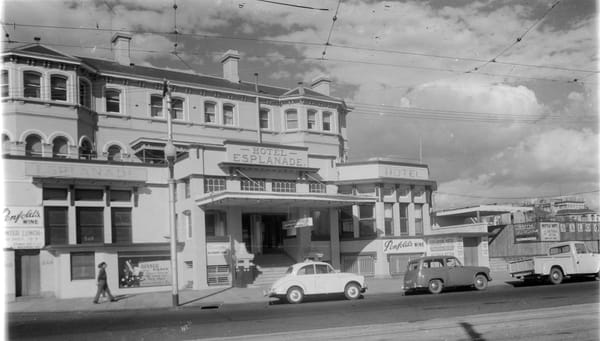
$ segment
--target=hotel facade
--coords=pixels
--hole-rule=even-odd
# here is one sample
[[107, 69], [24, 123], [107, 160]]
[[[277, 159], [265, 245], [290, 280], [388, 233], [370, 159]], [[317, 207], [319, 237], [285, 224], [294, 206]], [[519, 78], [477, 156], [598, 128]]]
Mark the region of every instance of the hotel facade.
[[[288, 89], [239, 80], [238, 70], [239, 54], [231, 49], [222, 56], [223, 77], [215, 77], [133, 65], [127, 53], [131, 36], [119, 33], [113, 36], [114, 60], [71, 56], [38, 43], [4, 51], [1, 78], [3, 128], [4, 206], [6, 295], [9, 300], [21, 296], [52, 295], [60, 298], [93, 296], [98, 262], [108, 263], [108, 284], [115, 295], [170, 289], [171, 283], [169, 212], [169, 168], [165, 159], [168, 125], [167, 115], [170, 111], [176, 156], [174, 166], [177, 269], [179, 288], [201, 289], [216, 285], [233, 285], [239, 268], [266, 267], [269, 256], [282, 255], [293, 262], [316, 256], [343, 270], [379, 277], [402, 275], [409, 258], [437, 252], [429, 249], [428, 239], [437, 238], [433, 245], [440, 246], [444, 238], [431, 229], [432, 193], [437, 188], [426, 165], [374, 159], [362, 162], [348, 162], [347, 118], [351, 110], [343, 100], [330, 96], [330, 80], [323, 75], [309, 85]], [[446, 253], [464, 255], [462, 241], [455, 237]], [[487, 241], [481, 237], [475, 244], [476, 251], [486, 256]], [[163, 92], [166, 79], [170, 93], [168, 104]], [[478, 263], [486, 265], [486, 257], [481, 256]]]

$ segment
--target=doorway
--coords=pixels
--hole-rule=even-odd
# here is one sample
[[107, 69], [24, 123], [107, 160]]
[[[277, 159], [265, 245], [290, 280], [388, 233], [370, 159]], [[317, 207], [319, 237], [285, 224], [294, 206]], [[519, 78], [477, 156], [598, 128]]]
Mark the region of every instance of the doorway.
[[478, 252], [479, 238], [463, 238], [464, 252], [464, 257], [465, 265], [474, 266], [478, 266]]
[[242, 215], [242, 234], [243, 242], [247, 245], [250, 252], [259, 254], [274, 253], [283, 253], [283, 241], [285, 233], [282, 227], [283, 221], [287, 220], [287, 214], [257, 214], [250, 213]]
[[24, 296], [40, 296], [40, 250], [15, 250], [15, 278], [16, 284], [15, 288], [16, 292], [15, 293], [17, 297]]

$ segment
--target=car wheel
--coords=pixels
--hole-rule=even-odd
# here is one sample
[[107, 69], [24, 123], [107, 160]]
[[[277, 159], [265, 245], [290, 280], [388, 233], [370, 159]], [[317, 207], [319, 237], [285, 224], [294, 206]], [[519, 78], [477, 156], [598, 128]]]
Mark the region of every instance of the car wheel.
[[358, 284], [354, 283], [350, 283], [346, 285], [344, 292], [345, 297], [349, 300], [353, 300], [359, 298], [360, 296], [360, 287]]
[[563, 278], [563, 274], [560, 268], [556, 267], [555, 267], [551, 269], [549, 277], [549, 281], [553, 284], [559, 284], [562, 282]]
[[479, 274], [475, 276], [474, 283], [474, 287], [478, 290], [484, 290], [486, 289], [488, 285], [488, 281], [486, 276], [482, 274]]
[[302, 302], [304, 295], [303, 291], [301, 288], [297, 287], [290, 287], [292, 288], [288, 289], [286, 297], [288, 302], [293, 304], [297, 304]]
[[438, 279], [435, 279], [430, 281], [428, 287], [429, 291], [433, 294], [438, 294], [442, 292], [443, 288], [443, 283], [442, 281]]

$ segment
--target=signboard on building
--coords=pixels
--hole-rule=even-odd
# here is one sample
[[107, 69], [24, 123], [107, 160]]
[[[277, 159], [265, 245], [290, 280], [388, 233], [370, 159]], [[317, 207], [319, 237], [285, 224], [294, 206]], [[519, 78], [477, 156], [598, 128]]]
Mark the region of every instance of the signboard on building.
[[15, 249], [38, 249], [44, 247], [45, 239], [44, 234], [43, 211], [43, 207], [5, 207], [3, 211], [5, 231], [5, 247]]
[[515, 243], [524, 242], [534, 242], [539, 241], [539, 229], [537, 224], [532, 222], [533, 223], [524, 223], [514, 224], [514, 237]]
[[123, 288], [134, 287], [166, 286], [171, 285], [171, 269], [170, 260], [168, 255], [157, 255], [149, 254], [147, 255], [134, 256], [132, 255], [119, 255], [119, 287]]
[[236, 163], [240, 163], [252, 165], [277, 166], [294, 167], [308, 167], [308, 151], [303, 149], [284, 148], [271, 146], [257, 145], [248, 145], [226, 144], [228, 162]]
[[77, 164], [48, 164], [44, 162], [25, 162], [25, 175], [35, 177], [75, 178], [87, 179], [108, 180], [132, 181], [143, 182], [147, 181], [147, 170], [141, 167], [119, 166], [91, 165]]
[[378, 165], [379, 177], [393, 178], [408, 179], [417, 179], [428, 180], [428, 169], [425, 167], [403, 166], [401, 165], [384, 165]]
[[383, 252], [386, 254], [412, 253], [426, 253], [426, 242], [422, 239], [383, 239], [382, 242], [383, 248]]
[[427, 241], [427, 256], [442, 256], [446, 255], [453, 256], [457, 257], [461, 262], [464, 261], [464, 247], [462, 238], [458, 237], [442, 237], [438, 238], [429, 238]]
[[541, 222], [539, 223], [540, 227], [540, 240], [543, 241], [560, 241], [561, 239], [559, 224], [558, 222]]
[[306, 218], [302, 218], [283, 221], [282, 226], [282, 228], [286, 230], [299, 228], [306, 227], [312, 227], [313, 225], [313, 221], [312, 217], [308, 217]]

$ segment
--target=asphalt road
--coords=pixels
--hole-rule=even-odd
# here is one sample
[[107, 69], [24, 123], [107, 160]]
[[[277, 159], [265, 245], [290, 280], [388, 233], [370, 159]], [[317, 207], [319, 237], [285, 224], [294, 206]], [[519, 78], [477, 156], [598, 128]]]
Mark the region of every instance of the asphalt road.
[[403, 322], [417, 323], [434, 319], [447, 319], [462, 316], [501, 313], [505, 316], [510, 316], [512, 312], [543, 308], [562, 307], [599, 302], [599, 282], [591, 280], [566, 283], [559, 285], [544, 285], [513, 287], [492, 287], [485, 291], [461, 290], [446, 292], [439, 295], [421, 294], [406, 296], [401, 294], [371, 295], [367, 293], [363, 299], [350, 302], [338, 297], [324, 297], [310, 300], [300, 305], [280, 304], [264, 304], [226, 305], [211, 309], [189, 308], [134, 311], [52, 313], [16, 313], [7, 315], [8, 338], [13, 340], [182, 340], [247, 335], [305, 331], [330, 328], [355, 328], [364, 326], [388, 324], [392, 325]]

